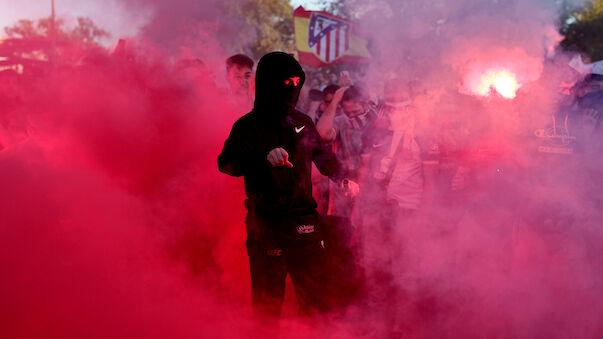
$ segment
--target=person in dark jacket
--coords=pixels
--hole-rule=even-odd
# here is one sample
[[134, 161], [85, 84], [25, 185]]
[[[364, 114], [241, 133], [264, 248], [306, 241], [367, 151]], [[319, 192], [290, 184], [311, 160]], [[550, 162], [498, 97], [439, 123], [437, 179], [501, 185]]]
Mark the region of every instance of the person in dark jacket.
[[320, 172], [349, 187], [351, 195], [357, 193], [357, 184], [345, 181], [334, 154], [325, 147], [310, 117], [294, 109], [306, 75], [296, 60], [287, 53], [273, 52], [262, 57], [258, 64], [256, 74], [256, 94], [253, 110], [236, 121], [218, 159], [219, 170], [231, 176], [243, 176], [247, 198], [245, 204], [248, 211], [246, 221], [248, 236], [246, 244], [249, 257], [252, 286], [252, 302], [255, 312], [279, 317], [284, 296], [286, 275], [289, 273], [294, 284], [301, 315], [326, 310], [325, 298], [321, 296], [322, 286], [321, 264], [323, 252], [322, 240], [317, 221], [316, 203], [312, 197], [311, 174], [311, 162], [315, 163]]

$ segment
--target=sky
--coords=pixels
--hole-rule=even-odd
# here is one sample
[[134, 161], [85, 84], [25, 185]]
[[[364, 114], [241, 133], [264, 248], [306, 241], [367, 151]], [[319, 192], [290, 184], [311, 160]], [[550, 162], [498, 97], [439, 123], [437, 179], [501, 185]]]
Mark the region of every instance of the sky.
[[[114, 0], [94, 1], [96, 0], [56, 0], [55, 3], [57, 16], [61, 17], [69, 23], [73, 22], [80, 16], [90, 17], [98, 26], [110, 32], [112, 36], [109, 40], [112, 41], [119, 39], [119, 37], [135, 35], [141, 26], [146, 23], [152, 11], [141, 8], [139, 13], [133, 16], [131, 11], [126, 10], [120, 1]], [[36, 19], [50, 15], [51, 11], [51, 0], [7, 0], [0, 2], [0, 26], [2, 29], [0, 36], [4, 34], [4, 27], [11, 26], [20, 19]]]
[[[135, 16], [122, 5], [123, 1], [113, 0], [96, 1], [92, 0], [55, 0], [56, 11], [58, 16], [65, 19], [68, 23], [73, 22], [80, 16], [89, 17], [100, 27], [110, 32], [111, 36], [104, 43], [113, 44], [121, 37], [135, 36], [138, 31], [147, 21], [152, 13], [151, 9], [139, 8], [140, 12]], [[0, 36], [4, 36], [4, 28], [12, 25], [20, 19], [36, 19], [51, 15], [51, 0], [2, 0], [0, 4]], [[308, 9], [317, 9], [321, 0], [290, 0], [293, 7], [301, 5]]]
[[321, 3], [326, 2], [333, 2], [333, 0], [326, 0], [328, 1], [322, 0], [290, 0], [291, 3], [294, 8], [301, 5], [302, 6], [306, 9], [311, 10], [318, 9]]
[[[412, 105], [391, 113], [405, 121], [381, 136], [417, 133], [418, 142], [401, 137], [397, 165], [373, 157], [361, 187], [359, 217], [366, 221], [337, 241], [361, 248], [355, 263], [334, 266], [323, 281], [336, 280], [323, 290], [344, 293], [357, 288], [344, 280], [361, 268], [367, 284], [357, 289], [362, 298], [329, 319], [283, 319], [282, 334], [291, 339], [308, 338], [399, 337], [412, 338], [603, 338], [603, 209], [602, 121], [589, 106], [581, 117], [563, 90], [581, 77], [566, 66], [573, 56], [554, 49], [559, 38], [555, 25], [558, 15], [550, 0], [362, 0], [358, 21], [376, 53], [358, 83], [380, 95], [386, 91], [412, 100]], [[257, 338], [276, 337], [251, 324], [249, 263], [245, 249], [243, 181], [217, 172], [216, 159], [235, 120], [250, 110], [215, 83], [224, 78], [224, 61], [246, 24], [229, 20], [229, 29], [188, 22], [218, 15], [220, 11], [209, 6], [225, 0], [102, 0], [56, 0], [59, 17], [67, 19], [87, 15], [117, 38], [133, 34], [148, 21], [142, 35], [150, 40], [134, 39], [112, 56], [101, 50], [65, 49], [65, 67], [20, 77], [6, 71], [0, 85], [0, 190], [5, 198], [0, 200], [0, 277], [0, 309], [0, 332], [6, 338], [83, 337], [110, 338]], [[0, 0], [0, 28], [20, 19], [48, 16], [50, 0]], [[417, 212], [404, 211], [394, 223], [394, 201], [417, 197], [416, 186], [426, 201]], [[491, 74], [523, 84], [514, 99], [492, 90]], [[371, 185], [389, 166], [395, 186]], [[292, 304], [287, 315], [295, 315], [295, 299], [289, 283]], [[158, 8], [150, 21], [150, 3]], [[419, 159], [419, 146], [430, 158]]]

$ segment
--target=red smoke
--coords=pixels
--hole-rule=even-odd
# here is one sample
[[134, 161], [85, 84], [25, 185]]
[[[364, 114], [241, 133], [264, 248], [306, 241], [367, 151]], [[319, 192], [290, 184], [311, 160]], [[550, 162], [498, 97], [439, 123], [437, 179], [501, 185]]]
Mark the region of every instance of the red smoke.
[[[132, 52], [135, 58], [122, 58], [104, 53], [85, 55], [81, 65], [66, 65], [39, 76], [22, 75], [10, 90], [18, 94], [19, 102], [2, 112], [1, 186], [4, 197], [0, 206], [2, 216], [0, 260], [2, 264], [0, 331], [3, 337], [92, 337], [207, 336], [216, 332], [226, 335], [245, 328], [249, 290], [244, 240], [242, 189], [240, 181], [220, 175], [215, 164], [217, 155], [231, 125], [243, 112], [230, 104], [225, 91], [207, 85], [209, 74], [200, 79], [193, 79], [177, 72], [151, 49]], [[242, 325], [232, 330], [223, 318], [236, 317]], [[199, 324], [200, 318], [214, 326]]]
[[[224, 13], [219, 2], [125, 0], [129, 6], [154, 5], [155, 15], [142, 32], [144, 39], [129, 42], [119, 56], [100, 51], [69, 56], [73, 62], [43, 74], [5, 75], [0, 83], [0, 190], [4, 198], [0, 204], [0, 273], [0, 337], [24, 337], [226, 337], [271, 336], [250, 324], [250, 283], [246, 253], [242, 181], [217, 173], [216, 157], [233, 122], [246, 111], [230, 104], [226, 90], [216, 88], [228, 49], [223, 44], [236, 45], [235, 34], [245, 24], [220, 21]], [[601, 160], [578, 155], [571, 160], [527, 152], [538, 148], [527, 141], [565, 98], [557, 92], [560, 80], [579, 78], [566, 72], [564, 57], [544, 58], [551, 50], [552, 12], [535, 2], [491, 2], [469, 0], [427, 4], [423, 1], [359, 2], [357, 7], [367, 6], [359, 20], [374, 36], [375, 59], [364, 84], [377, 94], [390, 76], [413, 80], [414, 105], [421, 113], [421, 119], [455, 161], [471, 165], [470, 185], [463, 190], [434, 193], [426, 189], [429, 208], [403, 221], [387, 237], [400, 247], [391, 260], [400, 295], [386, 297], [384, 306], [399, 309], [397, 323], [407, 337], [598, 338], [602, 332], [601, 262]], [[283, 322], [281, 333], [300, 338], [315, 336], [373, 337], [385, 323], [363, 304], [350, 307], [341, 318]], [[520, 87], [512, 101], [492, 95], [485, 100], [466, 93], [472, 81], [501, 68], [513, 74]], [[207, 67], [189, 73], [172, 66], [182, 57], [201, 58]], [[453, 182], [455, 173], [442, 165], [438, 176]], [[370, 255], [384, 256], [382, 245], [367, 249]]]
[[[567, 67], [571, 58], [552, 46], [558, 41], [555, 26], [556, 9], [537, 1], [500, 1], [459, 0], [450, 2], [396, 1], [356, 2], [364, 30], [373, 32], [372, 43], [375, 59], [367, 73], [366, 86], [378, 96], [385, 81], [402, 78], [408, 82], [417, 114], [417, 133], [425, 146], [436, 144], [447, 159], [441, 160], [433, 175], [424, 167], [425, 184], [423, 206], [415, 215], [400, 219], [389, 239], [400, 248], [396, 253], [388, 252], [384, 243], [367, 249], [371, 256], [390, 259], [395, 267], [391, 270], [404, 296], [385, 302], [399, 305], [399, 323], [409, 337], [420, 338], [444, 337], [448, 338], [485, 337], [526, 338], [600, 337], [603, 330], [600, 319], [603, 309], [600, 292], [595, 288], [603, 275], [601, 260], [591, 256], [602, 249], [591, 240], [602, 240], [603, 234], [597, 227], [603, 220], [599, 211], [601, 162], [598, 157], [582, 156], [580, 148], [601, 150], [582, 126], [582, 117], [570, 105], [572, 98], [559, 91], [562, 83], [579, 83], [581, 75]], [[538, 151], [554, 149], [535, 136], [535, 130], [551, 129], [553, 119], [557, 120], [558, 134], [570, 135], [583, 142], [582, 146], [574, 145], [570, 156]], [[373, 318], [373, 328], [387, 327], [386, 321]], [[427, 188], [427, 175], [438, 178]], [[569, 147], [558, 147], [559, 152], [567, 152]], [[601, 140], [600, 131], [594, 139]]]

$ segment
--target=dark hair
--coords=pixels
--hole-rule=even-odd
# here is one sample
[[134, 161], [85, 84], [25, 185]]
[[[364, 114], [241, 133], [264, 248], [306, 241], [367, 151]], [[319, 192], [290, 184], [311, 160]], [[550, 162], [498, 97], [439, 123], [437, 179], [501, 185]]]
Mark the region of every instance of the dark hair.
[[341, 87], [335, 84], [331, 84], [327, 86], [323, 89], [324, 96], [325, 95], [329, 94], [333, 94]]
[[226, 60], [226, 67], [227, 71], [231, 69], [231, 68], [235, 66], [242, 67], [248, 67], [252, 69], [254, 65], [254, 61], [249, 57], [245, 55], [241, 54], [237, 54], [230, 57]]
[[359, 102], [363, 102], [368, 100], [368, 97], [365, 92], [358, 87], [356, 86], [350, 86], [345, 92], [342, 98], [342, 102], [351, 101]]
[[592, 73], [593, 74], [589, 74], [591, 75], [587, 77], [588, 81], [599, 81], [597, 82], [603, 81], [603, 74]]

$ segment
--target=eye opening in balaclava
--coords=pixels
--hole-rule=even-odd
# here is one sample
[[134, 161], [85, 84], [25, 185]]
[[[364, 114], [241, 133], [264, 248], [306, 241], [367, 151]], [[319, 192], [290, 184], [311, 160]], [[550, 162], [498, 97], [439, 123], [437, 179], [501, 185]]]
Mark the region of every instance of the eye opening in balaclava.
[[277, 117], [284, 117], [290, 112], [294, 110], [298, 100], [300, 92], [305, 80], [305, 73], [294, 57], [286, 53], [280, 52], [271, 52], [262, 57], [258, 64], [256, 74], [256, 94], [255, 98], [254, 109], [259, 113]]

